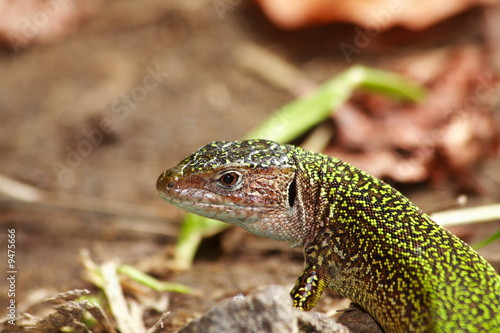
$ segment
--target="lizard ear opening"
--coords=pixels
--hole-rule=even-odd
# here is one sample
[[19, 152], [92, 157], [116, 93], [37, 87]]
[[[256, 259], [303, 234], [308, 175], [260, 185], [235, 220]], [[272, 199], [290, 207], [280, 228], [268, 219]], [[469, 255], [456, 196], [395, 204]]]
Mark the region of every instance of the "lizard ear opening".
[[294, 206], [297, 193], [296, 182], [295, 178], [290, 184], [288, 190], [288, 196], [289, 206], [292, 207]]

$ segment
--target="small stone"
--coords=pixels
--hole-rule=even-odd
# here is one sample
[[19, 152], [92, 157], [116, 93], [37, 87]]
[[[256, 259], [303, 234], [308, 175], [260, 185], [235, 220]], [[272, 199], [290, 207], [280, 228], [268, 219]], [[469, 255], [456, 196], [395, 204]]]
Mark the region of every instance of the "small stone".
[[311, 332], [322, 333], [349, 333], [348, 329], [322, 314], [315, 312], [303, 312], [294, 308], [289, 292], [286, 288], [279, 286], [271, 286], [244, 297], [234, 297], [215, 306], [200, 318], [191, 322], [179, 331], [179, 333], [222, 333], [226, 332], [253, 333], [261, 332], [278, 333], [307, 333]]

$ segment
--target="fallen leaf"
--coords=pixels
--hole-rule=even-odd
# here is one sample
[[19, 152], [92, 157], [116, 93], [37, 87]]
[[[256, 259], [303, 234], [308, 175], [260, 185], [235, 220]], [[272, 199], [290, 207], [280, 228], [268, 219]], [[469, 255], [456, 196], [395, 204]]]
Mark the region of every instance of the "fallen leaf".
[[500, 2], [496, 0], [443, 0], [439, 1], [427, 0], [409, 0], [405, 1], [397, 0], [336, 0], [257, 0], [265, 13], [278, 26], [289, 29], [332, 22], [350, 22], [364, 27], [371, 30], [384, 30], [399, 25], [414, 30], [421, 30], [449, 17], [464, 11], [476, 5], [492, 5]]

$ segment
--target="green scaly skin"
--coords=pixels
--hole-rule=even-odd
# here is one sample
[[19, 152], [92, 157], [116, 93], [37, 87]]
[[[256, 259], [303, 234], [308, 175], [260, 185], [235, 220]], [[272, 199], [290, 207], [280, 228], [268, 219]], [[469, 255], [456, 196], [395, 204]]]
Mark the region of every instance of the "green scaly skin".
[[316, 305], [325, 287], [329, 287], [358, 304], [368, 312], [386, 332], [500, 332], [500, 277], [488, 263], [464, 242], [438, 225], [400, 193], [389, 185], [337, 159], [306, 151], [300, 148], [264, 140], [214, 142], [203, 147], [160, 176], [156, 187], [165, 200], [187, 211], [240, 226], [259, 236], [288, 241], [291, 245], [304, 247], [305, 268], [291, 293], [296, 308], [309, 311]]

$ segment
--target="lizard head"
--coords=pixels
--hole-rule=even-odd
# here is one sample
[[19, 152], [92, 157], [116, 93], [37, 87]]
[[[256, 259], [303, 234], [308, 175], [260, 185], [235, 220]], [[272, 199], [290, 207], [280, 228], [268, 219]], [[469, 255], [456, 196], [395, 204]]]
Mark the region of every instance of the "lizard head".
[[210, 143], [201, 148], [172, 168], [161, 174], [157, 182], [157, 188], [162, 198], [168, 202], [189, 212], [239, 226], [259, 236], [289, 241], [295, 246], [300, 238], [299, 224], [290, 222], [295, 221], [301, 210], [296, 204], [297, 190], [294, 163], [287, 154], [287, 146], [266, 140], [222, 141]]

